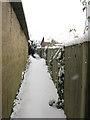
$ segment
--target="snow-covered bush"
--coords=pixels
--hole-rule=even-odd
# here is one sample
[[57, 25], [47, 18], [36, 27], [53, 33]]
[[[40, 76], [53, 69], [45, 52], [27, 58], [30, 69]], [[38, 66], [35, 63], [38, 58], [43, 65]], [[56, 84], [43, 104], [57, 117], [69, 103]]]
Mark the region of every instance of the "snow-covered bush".
[[[46, 64], [48, 65], [48, 69], [50, 73], [52, 79], [57, 89], [58, 97], [59, 95], [58, 101], [55, 102], [55, 104], [58, 109], [62, 108], [63, 110], [64, 106], [64, 74], [65, 60], [65, 47], [62, 45], [58, 47], [55, 46], [51, 47], [46, 47], [41, 49], [42, 53], [43, 53], [42, 57], [46, 59]], [[55, 68], [56, 66], [56, 70]]]
[[52, 55], [50, 60], [49, 63], [50, 66], [49, 67], [51, 78], [53, 75], [53, 69], [56, 69], [52, 66], [54, 65], [53, 61], [56, 60], [58, 65], [58, 75], [57, 73], [58, 76], [56, 78], [56, 84], [58, 95], [59, 97], [57, 102], [56, 105], [57, 108], [62, 108], [63, 110], [64, 106], [64, 74], [65, 60], [65, 47], [64, 46], [60, 46], [60, 47], [56, 52], [54, 55]]
[[49, 62], [50, 66], [49, 67], [49, 71], [51, 76], [52, 78], [52, 75], [53, 71], [52, 73], [53, 65], [53, 56], [52, 54], [50, 61]]
[[63, 47], [61, 47], [60, 51], [57, 57], [58, 65], [59, 72], [58, 73], [57, 86], [57, 91], [59, 96], [58, 103], [60, 106], [58, 107], [64, 108], [64, 75], [65, 61], [65, 48]]
[[37, 48], [36, 43], [34, 43], [34, 41], [28, 41], [28, 54], [33, 56], [33, 58]]

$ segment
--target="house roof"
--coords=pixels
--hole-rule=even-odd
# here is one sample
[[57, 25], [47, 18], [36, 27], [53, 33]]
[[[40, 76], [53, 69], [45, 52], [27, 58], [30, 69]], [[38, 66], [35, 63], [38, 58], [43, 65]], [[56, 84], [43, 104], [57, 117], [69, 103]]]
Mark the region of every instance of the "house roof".
[[30, 39], [29, 36], [28, 30], [25, 17], [23, 8], [21, 0], [18, 1], [20, 2], [10, 2], [11, 5], [16, 15], [21, 27], [24, 32], [25, 35], [28, 41]]

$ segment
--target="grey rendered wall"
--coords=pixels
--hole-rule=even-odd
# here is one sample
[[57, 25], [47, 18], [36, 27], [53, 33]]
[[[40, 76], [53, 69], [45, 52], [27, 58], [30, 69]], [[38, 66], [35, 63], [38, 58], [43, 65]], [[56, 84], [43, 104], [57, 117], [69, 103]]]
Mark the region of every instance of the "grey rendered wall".
[[2, 107], [2, 117], [5, 118], [9, 118], [11, 113], [13, 102], [14, 99], [17, 91], [19, 89], [19, 85], [21, 80], [21, 74], [25, 67], [26, 62], [28, 55], [28, 41], [22, 29], [14, 11], [11, 6], [9, 2], [3, 2], [2, 5], [2, 38], [2, 100], [3, 98]]

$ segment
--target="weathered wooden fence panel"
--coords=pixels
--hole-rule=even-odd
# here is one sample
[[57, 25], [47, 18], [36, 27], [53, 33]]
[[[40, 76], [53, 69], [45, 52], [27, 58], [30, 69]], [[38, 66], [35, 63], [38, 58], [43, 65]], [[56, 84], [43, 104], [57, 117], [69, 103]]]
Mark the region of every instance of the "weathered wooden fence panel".
[[90, 47], [90, 43], [88, 42], [84, 42], [86, 43], [81, 43], [83, 44], [69, 46], [65, 48], [65, 73], [64, 96], [64, 105], [65, 105], [64, 109], [66, 114], [68, 118], [90, 118], [90, 99], [89, 95], [90, 85], [90, 67], [88, 67], [90, 64], [90, 52], [89, 54]]

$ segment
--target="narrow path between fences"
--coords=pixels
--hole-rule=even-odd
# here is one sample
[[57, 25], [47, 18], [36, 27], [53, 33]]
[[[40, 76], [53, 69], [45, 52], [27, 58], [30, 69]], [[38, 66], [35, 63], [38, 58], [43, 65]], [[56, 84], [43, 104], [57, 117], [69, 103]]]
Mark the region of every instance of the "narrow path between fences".
[[47, 67], [44, 59], [39, 58], [39, 57], [37, 54], [35, 59], [31, 56], [29, 57], [29, 61], [30, 63], [28, 67], [27, 71], [24, 76], [24, 80], [22, 82], [21, 87], [17, 96], [16, 95], [16, 99], [14, 101], [14, 106], [13, 111], [11, 117], [12, 118], [65, 118], [64, 111], [60, 109], [58, 109], [54, 107], [49, 106], [50, 99], [51, 100], [57, 100], [58, 98], [57, 91], [55, 87], [48, 71], [48, 67]]

